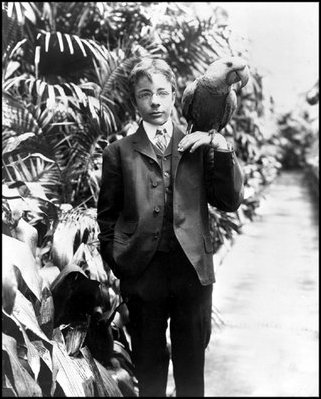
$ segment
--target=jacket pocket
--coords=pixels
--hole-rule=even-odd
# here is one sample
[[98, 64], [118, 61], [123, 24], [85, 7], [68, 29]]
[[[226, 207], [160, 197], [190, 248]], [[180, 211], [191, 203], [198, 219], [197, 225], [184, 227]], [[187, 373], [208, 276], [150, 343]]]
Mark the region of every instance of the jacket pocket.
[[203, 235], [204, 243], [205, 252], [208, 253], [213, 253], [213, 245], [212, 240], [210, 235]]
[[127, 221], [125, 222], [123, 221], [117, 225], [114, 234], [114, 243], [120, 244], [122, 245], [126, 245], [128, 244], [131, 237], [134, 233], [137, 227], [137, 222], [135, 221]]
[[115, 233], [114, 236], [113, 243], [116, 244], [127, 245], [128, 243], [127, 236], [122, 235], [118, 234]]
[[131, 235], [134, 233], [137, 227], [137, 221], [126, 221], [128, 222], [124, 222], [118, 226], [119, 231], [126, 234]]

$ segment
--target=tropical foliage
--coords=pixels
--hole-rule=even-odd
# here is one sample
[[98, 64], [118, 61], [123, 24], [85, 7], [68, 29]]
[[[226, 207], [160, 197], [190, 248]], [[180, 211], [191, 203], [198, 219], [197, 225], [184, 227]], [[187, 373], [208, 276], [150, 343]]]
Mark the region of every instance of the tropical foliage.
[[[145, 56], [162, 58], [168, 61], [177, 74], [178, 90], [173, 119], [184, 128], [186, 124], [181, 111], [181, 97], [187, 83], [202, 73], [211, 62], [224, 55], [240, 55], [247, 59], [247, 43], [241, 38], [236, 40], [223, 9], [212, 7], [213, 13], [205, 19], [197, 18], [188, 3], [152, 2], [2, 2], [2, 74], [3, 134], [2, 166], [4, 246], [6, 253], [13, 253], [5, 259], [4, 289], [5, 303], [3, 310], [5, 325], [3, 332], [5, 357], [4, 387], [6, 394], [48, 396], [132, 396], [135, 392], [125, 326], [126, 308], [121, 302], [117, 281], [99, 255], [95, 214], [100, 182], [102, 151], [106, 145], [134, 131], [139, 118], [128, 97], [128, 76], [135, 63]], [[223, 133], [235, 148], [245, 174], [245, 199], [238, 212], [229, 214], [210, 207], [214, 251], [218, 250], [226, 240], [230, 240], [255, 213], [261, 189], [273, 180], [281, 166], [282, 146], [275, 126], [266, 129], [265, 118], [274, 119], [272, 104], [266, 105], [261, 75], [251, 64], [251, 82], [238, 93], [239, 106], [235, 115]], [[79, 295], [87, 300], [87, 307], [79, 309]]]
[[319, 82], [317, 81], [310, 90], [307, 91], [305, 97], [301, 99], [297, 107], [286, 113], [279, 115], [277, 122], [282, 142], [282, 164], [284, 168], [302, 168], [305, 170], [307, 177], [311, 184], [314, 193], [318, 196], [319, 188], [319, 136], [318, 113], [317, 107], [319, 100]]

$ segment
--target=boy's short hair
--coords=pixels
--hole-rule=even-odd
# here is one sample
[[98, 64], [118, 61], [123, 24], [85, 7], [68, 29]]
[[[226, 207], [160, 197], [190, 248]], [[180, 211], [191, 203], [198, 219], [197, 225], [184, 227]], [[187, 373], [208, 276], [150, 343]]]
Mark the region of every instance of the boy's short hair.
[[129, 80], [130, 94], [131, 98], [134, 103], [136, 102], [135, 97], [135, 87], [138, 81], [142, 77], [146, 77], [151, 80], [151, 75], [157, 73], [164, 75], [170, 83], [172, 87], [173, 92], [176, 92], [177, 88], [176, 78], [174, 73], [170, 66], [167, 63], [167, 62], [161, 59], [146, 58], [141, 61], [135, 65], [129, 76]]

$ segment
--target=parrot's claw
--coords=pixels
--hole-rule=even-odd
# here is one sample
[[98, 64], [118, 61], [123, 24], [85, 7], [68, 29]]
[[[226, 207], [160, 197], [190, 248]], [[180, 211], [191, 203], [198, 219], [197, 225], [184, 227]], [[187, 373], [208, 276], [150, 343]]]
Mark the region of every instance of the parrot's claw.
[[193, 126], [193, 123], [191, 122], [189, 122], [187, 128], [187, 134], [190, 134], [192, 130]]

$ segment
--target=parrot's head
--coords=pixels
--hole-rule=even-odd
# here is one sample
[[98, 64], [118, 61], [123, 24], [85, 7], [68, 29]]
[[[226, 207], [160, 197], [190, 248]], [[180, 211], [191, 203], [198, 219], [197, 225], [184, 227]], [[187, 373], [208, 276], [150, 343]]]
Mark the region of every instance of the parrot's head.
[[240, 82], [241, 86], [239, 87], [244, 87], [248, 83], [249, 77], [249, 70], [247, 65], [245, 61], [238, 57], [225, 57], [227, 58], [222, 58], [215, 61], [210, 65], [205, 75], [210, 79], [221, 85], [225, 85], [230, 86], [235, 83]]

